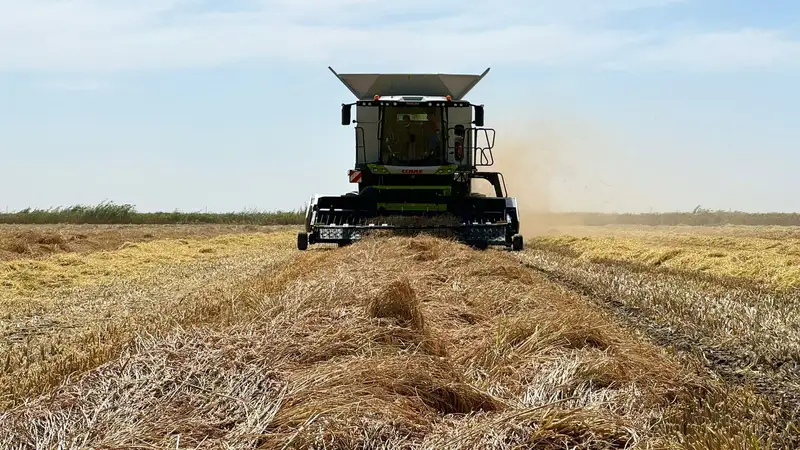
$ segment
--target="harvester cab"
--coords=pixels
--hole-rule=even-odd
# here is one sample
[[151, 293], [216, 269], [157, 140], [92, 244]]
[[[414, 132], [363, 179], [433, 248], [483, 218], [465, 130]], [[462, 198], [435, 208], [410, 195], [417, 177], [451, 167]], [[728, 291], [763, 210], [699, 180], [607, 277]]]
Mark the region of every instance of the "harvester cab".
[[[356, 102], [342, 104], [341, 125], [355, 125], [355, 165], [348, 171], [349, 181], [358, 187], [348, 194], [331, 196], [312, 196], [306, 211], [305, 229], [298, 234], [298, 249], [305, 250], [310, 244], [323, 243], [349, 244], [376, 230], [389, 230], [394, 234], [411, 234], [424, 233], [453, 238], [481, 249], [494, 245], [520, 251], [523, 247], [516, 198], [508, 197], [502, 174], [482, 169], [493, 165], [494, 129], [484, 127], [484, 107], [465, 100], [465, 95], [488, 73], [489, 69], [478, 75], [446, 74], [340, 74], [328, 67], [356, 98]], [[492, 187], [490, 196], [474, 192], [474, 180], [483, 179]]]

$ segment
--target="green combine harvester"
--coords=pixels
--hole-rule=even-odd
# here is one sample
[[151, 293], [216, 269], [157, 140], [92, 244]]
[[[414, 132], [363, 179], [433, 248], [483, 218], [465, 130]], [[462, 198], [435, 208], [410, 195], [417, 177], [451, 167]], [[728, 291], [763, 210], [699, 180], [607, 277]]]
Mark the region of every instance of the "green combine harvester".
[[[452, 238], [481, 249], [499, 245], [517, 251], [523, 249], [516, 199], [507, 195], [502, 174], [479, 169], [493, 165], [494, 129], [484, 128], [484, 107], [465, 100], [464, 96], [488, 73], [489, 68], [480, 75], [444, 74], [340, 74], [328, 67], [358, 100], [354, 103], [342, 104], [341, 123], [346, 126], [355, 124], [355, 166], [348, 172], [349, 179], [358, 189], [344, 195], [311, 197], [305, 216], [305, 230], [298, 234], [297, 245], [300, 250], [306, 250], [310, 244], [327, 243], [347, 245], [376, 230], [388, 230], [393, 234], [412, 234], [423, 233]], [[493, 188], [493, 196], [473, 192], [473, 181], [477, 179], [487, 180]], [[352, 106], [356, 106], [356, 120], [352, 119]]]

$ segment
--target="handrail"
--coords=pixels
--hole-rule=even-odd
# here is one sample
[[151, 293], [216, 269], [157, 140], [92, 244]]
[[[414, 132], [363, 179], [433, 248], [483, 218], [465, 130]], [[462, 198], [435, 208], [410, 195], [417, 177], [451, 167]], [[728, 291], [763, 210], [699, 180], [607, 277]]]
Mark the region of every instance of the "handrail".
[[498, 176], [502, 184], [503, 188], [503, 197], [508, 197], [509, 194], [508, 193], [507, 187], [505, 182], [503, 174], [498, 172]]
[[[485, 167], [492, 166], [494, 163], [492, 148], [493, 150], [495, 139], [495, 130], [490, 128], [470, 128], [470, 135], [473, 139], [471, 143], [471, 149], [473, 153], [473, 165], [476, 167]], [[486, 142], [485, 146], [479, 146], [478, 143], [479, 139], [481, 132]]]

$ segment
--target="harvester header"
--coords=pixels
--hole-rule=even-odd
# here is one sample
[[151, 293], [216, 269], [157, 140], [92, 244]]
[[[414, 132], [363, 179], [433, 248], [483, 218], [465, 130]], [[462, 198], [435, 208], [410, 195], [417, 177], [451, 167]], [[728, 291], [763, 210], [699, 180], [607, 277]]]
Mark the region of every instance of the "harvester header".
[[[488, 68], [479, 75], [449, 74], [382, 74], [378, 73], [340, 74], [328, 68], [356, 98], [355, 102], [341, 104], [341, 125], [355, 125], [355, 165], [346, 172], [350, 182], [357, 185], [357, 190], [340, 196], [313, 196], [306, 212], [305, 230], [298, 234], [298, 249], [305, 250], [311, 244], [324, 243], [348, 244], [375, 230], [390, 230], [403, 234], [423, 232], [451, 237], [479, 248], [500, 245], [516, 250], [523, 249], [523, 240], [520, 234], [516, 199], [507, 195], [502, 174], [478, 169], [493, 165], [494, 129], [484, 127], [484, 106], [473, 104], [464, 98], [489, 72]], [[493, 187], [494, 197], [473, 192], [473, 181], [486, 180]], [[356, 106], [356, 120], [352, 118], [352, 106]]]

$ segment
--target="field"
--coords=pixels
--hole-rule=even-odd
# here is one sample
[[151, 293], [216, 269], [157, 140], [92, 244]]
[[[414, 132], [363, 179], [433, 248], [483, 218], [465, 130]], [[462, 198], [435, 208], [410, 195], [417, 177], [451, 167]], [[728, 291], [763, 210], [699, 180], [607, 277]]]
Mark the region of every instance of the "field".
[[135, 225], [106, 225], [91, 211], [59, 225], [53, 211], [0, 227], [0, 448], [615, 448], [706, 449], [800, 448], [800, 308], [800, 229], [789, 226], [655, 226], [635, 225], [561, 226], [528, 241], [526, 252], [477, 251], [453, 242], [423, 236], [371, 238], [345, 248], [319, 246], [303, 253], [295, 249], [296, 226], [261, 216], [235, 223], [166, 225], [142, 215]]

